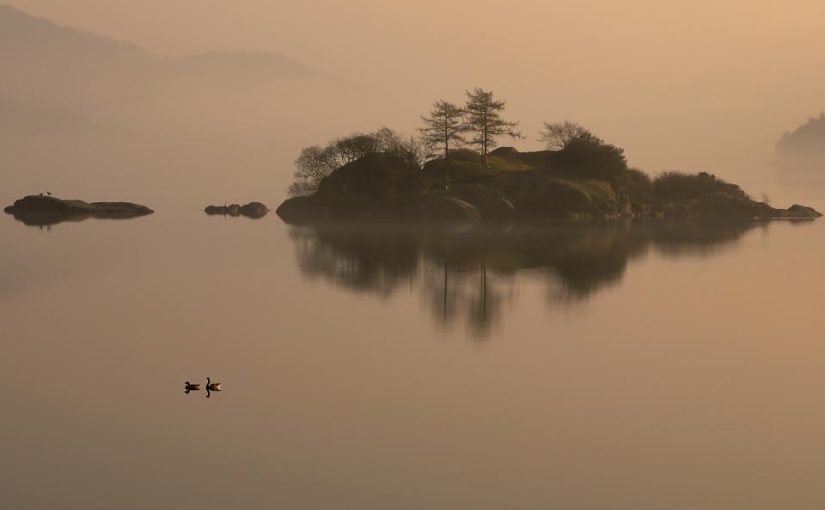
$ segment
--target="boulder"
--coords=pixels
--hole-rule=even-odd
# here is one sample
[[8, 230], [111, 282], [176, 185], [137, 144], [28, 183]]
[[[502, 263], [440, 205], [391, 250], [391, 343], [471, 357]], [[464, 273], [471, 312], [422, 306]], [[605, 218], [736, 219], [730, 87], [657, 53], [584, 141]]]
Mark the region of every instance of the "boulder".
[[240, 211], [241, 214], [247, 217], [255, 219], [260, 218], [266, 215], [269, 211], [268, 207], [264, 204], [259, 202], [251, 202], [241, 206]]
[[212, 205], [206, 207], [204, 211], [209, 215], [220, 215], [237, 217], [240, 216], [244, 216], [253, 219], [261, 218], [267, 214], [269, 210], [265, 204], [258, 202], [251, 202], [245, 205], [233, 204], [220, 206]]
[[615, 214], [616, 206], [615, 195], [610, 191], [599, 190], [591, 183], [555, 177], [543, 171], [525, 171], [501, 175], [485, 184], [508, 198], [520, 215], [536, 217], [562, 217], [603, 214]]
[[424, 182], [422, 172], [418, 167], [395, 155], [387, 153], [371, 153], [357, 160], [340, 167], [322, 180], [314, 197], [320, 202], [335, 204], [339, 207], [356, 212], [366, 212], [378, 209], [397, 208], [408, 204], [423, 192]]
[[462, 200], [447, 196], [440, 196], [426, 200], [417, 207], [417, 217], [422, 220], [434, 222], [476, 222], [480, 220], [481, 215], [476, 207]]
[[823, 215], [811, 207], [803, 206], [798, 204], [794, 204], [789, 208], [783, 211], [783, 217], [796, 219], [817, 218]]
[[297, 224], [315, 221], [320, 221], [328, 219], [332, 217], [332, 210], [327, 206], [321, 203], [313, 197], [295, 197], [285, 200], [276, 210], [276, 214], [284, 221], [288, 223]]
[[473, 183], [459, 186], [450, 191], [447, 196], [461, 200], [475, 207], [483, 220], [500, 220], [513, 218], [516, 214], [516, 210], [514, 205], [504, 193], [492, 187], [479, 183]]

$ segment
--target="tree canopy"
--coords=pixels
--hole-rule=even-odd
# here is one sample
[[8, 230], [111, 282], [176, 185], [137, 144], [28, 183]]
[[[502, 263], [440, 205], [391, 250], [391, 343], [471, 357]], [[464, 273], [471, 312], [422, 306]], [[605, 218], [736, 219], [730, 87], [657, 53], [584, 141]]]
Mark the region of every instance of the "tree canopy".
[[415, 166], [421, 167], [426, 157], [426, 152], [420, 142], [413, 137], [405, 137], [387, 127], [383, 127], [373, 133], [355, 133], [332, 141], [325, 147], [314, 145], [303, 149], [295, 162], [296, 170], [294, 174], [295, 180], [287, 190], [289, 196], [306, 196], [315, 193], [323, 179], [338, 168], [373, 153], [384, 152], [396, 155]]
[[559, 160], [562, 170], [584, 176], [614, 181], [627, 171], [627, 162], [622, 149], [605, 142], [588, 131], [586, 131], [569, 140], [559, 154]]
[[581, 125], [577, 123], [568, 121], [561, 123], [551, 123], [545, 122], [538, 140], [544, 143], [547, 150], [562, 150], [573, 140], [578, 137], [589, 133], [589, 131]]

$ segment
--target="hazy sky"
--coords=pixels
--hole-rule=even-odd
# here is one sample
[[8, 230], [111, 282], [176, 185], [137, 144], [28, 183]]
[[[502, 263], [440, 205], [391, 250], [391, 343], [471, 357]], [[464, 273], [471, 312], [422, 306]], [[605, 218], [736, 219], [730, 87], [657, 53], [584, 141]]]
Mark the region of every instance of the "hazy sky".
[[534, 137], [543, 120], [578, 120], [608, 140], [626, 148], [632, 163], [654, 172], [665, 169], [710, 170], [760, 186], [770, 178], [769, 166], [775, 141], [784, 132], [825, 109], [825, 70], [820, 62], [825, 50], [825, 3], [820, 0], [712, 0], [675, 1], [661, 0], [496, 1], [486, 0], [348, 1], [232, 0], [10, 0], [11, 5], [62, 24], [132, 41], [159, 53], [178, 55], [216, 49], [259, 49], [279, 51], [308, 64], [381, 90], [370, 107], [386, 112], [386, 123], [408, 132], [417, 126], [418, 116], [437, 97], [460, 101], [464, 90], [477, 85], [491, 88], [508, 101], [510, 116], [519, 120], [528, 139], [518, 145], [524, 149], [538, 147]]
[[523, 65], [504, 64], [504, 68], [557, 67], [567, 72], [602, 69], [642, 79], [656, 79], [678, 69], [677, 77], [691, 76], [698, 71], [728, 73], [795, 70], [825, 49], [821, 21], [825, 16], [825, 3], [817, 0], [700, 0], [675, 2], [664, 0], [579, 0], [575, 2], [462, 0], [420, 0], [413, 2], [366, 0], [333, 1], [205, 0], [11, 0], [13, 6], [69, 25], [137, 42], [156, 51], [177, 54], [220, 48], [268, 49], [282, 51], [325, 67], [360, 72], [379, 64], [419, 71], [448, 65], [461, 67], [462, 72], [481, 73], [509, 61], [520, 61]]

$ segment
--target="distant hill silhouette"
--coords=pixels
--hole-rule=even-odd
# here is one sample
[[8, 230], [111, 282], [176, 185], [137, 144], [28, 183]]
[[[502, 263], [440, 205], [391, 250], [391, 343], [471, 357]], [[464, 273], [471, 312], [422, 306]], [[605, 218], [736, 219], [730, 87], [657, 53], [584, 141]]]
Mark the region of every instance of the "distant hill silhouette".
[[778, 148], [781, 155], [787, 157], [812, 156], [825, 159], [825, 113], [821, 113], [819, 117], [809, 119], [807, 122], [801, 125], [793, 131], [785, 134], [779, 142]]
[[[333, 107], [342, 114], [324, 125], [345, 120], [348, 106], [359, 103], [345, 95], [357, 90], [345, 81], [292, 60], [276, 52], [246, 51], [218, 51], [178, 58], [158, 55], [132, 43], [67, 27], [0, 4], [0, 164], [8, 176], [5, 200], [47, 189], [77, 195], [107, 195], [129, 189], [142, 196], [157, 192], [157, 179], [165, 182], [164, 193], [176, 196], [183, 192], [202, 195], [199, 200], [224, 201], [221, 190], [229, 186], [245, 189], [261, 188], [261, 177], [272, 180], [271, 189], [282, 189], [291, 173], [290, 164], [301, 140], [317, 135], [318, 123], [305, 121]], [[190, 184], [198, 181], [198, 191]]]
[[65, 54], [73, 53], [87, 57], [147, 58], [149, 54], [136, 45], [57, 25], [47, 19], [32, 16], [7, 5], [0, 4], [0, 53], [4, 54], [48, 52], [51, 56], [55, 50]]
[[[19, 75], [12, 81], [21, 84], [27, 77], [44, 78], [50, 73], [63, 73], [62, 77], [73, 81], [125, 74], [124, 78], [167, 78], [194, 77], [200, 79], [217, 79], [226, 78], [238, 81], [305, 78], [310, 79], [328, 76], [289, 59], [282, 54], [271, 52], [219, 51], [175, 59], [157, 56], [135, 44], [57, 25], [46, 19], [34, 17], [7, 5], [0, 5], [0, 59], [6, 76]], [[7, 92], [1, 84], [0, 93]]]
[[811, 187], [821, 188], [825, 182], [825, 112], [818, 117], [811, 118], [794, 130], [783, 135], [777, 145], [777, 164], [782, 177], [786, 182]]

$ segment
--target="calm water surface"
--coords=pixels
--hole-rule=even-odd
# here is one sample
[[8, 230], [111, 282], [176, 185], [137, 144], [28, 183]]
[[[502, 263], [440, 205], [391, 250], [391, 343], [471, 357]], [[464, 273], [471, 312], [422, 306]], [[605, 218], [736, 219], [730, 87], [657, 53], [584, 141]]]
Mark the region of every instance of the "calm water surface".
[[[0, 507], [13, 509], [506, 509], [816, 509], [825, 502], [825, 268], [825, 222], [717, 227], [608, 226], [426, 231], [405, 226], [293, 228], [272, 216], [256, 221], [205, 216], [194, 208], [127, 221], [92, 220], [40, 229], [0, 216], [0, 449]], [[183, 393], [183, 381], [205, 382], [207, 375], [225, 384], [221, 394]]]

